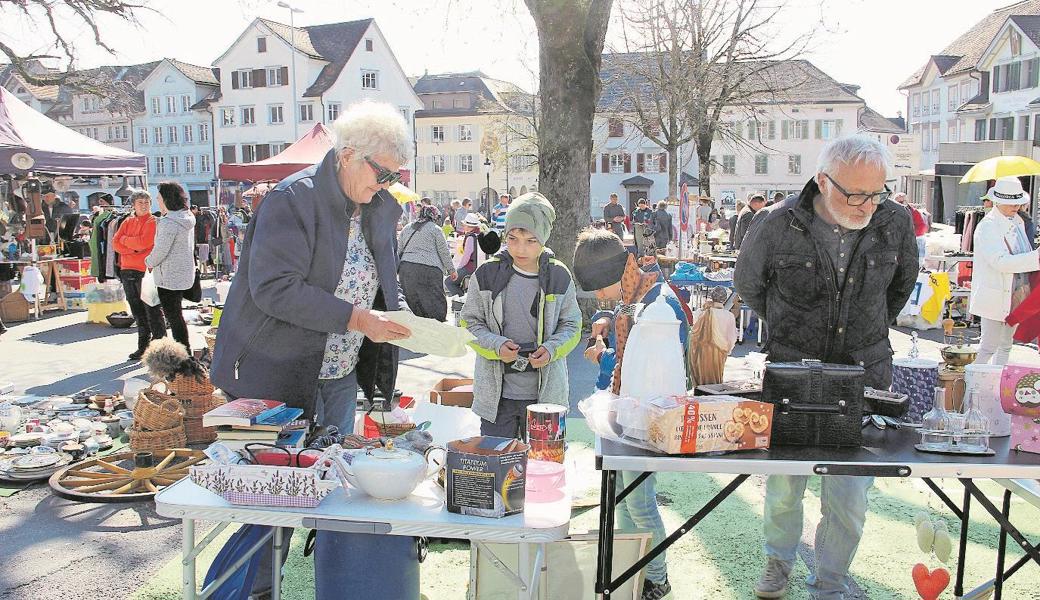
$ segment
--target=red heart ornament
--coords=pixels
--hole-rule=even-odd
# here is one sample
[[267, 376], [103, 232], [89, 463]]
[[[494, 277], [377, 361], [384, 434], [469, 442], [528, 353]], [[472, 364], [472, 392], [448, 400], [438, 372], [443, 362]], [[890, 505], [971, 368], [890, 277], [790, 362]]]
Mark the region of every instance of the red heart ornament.
[[922, 563], [916, 563], [912, 570], [912, 577], [917, 591], [920, 595], [922, 600], [936, 600], [950, 583], [950, 575], [948, 571], [941, 567], [929, 572], [928, 568]]

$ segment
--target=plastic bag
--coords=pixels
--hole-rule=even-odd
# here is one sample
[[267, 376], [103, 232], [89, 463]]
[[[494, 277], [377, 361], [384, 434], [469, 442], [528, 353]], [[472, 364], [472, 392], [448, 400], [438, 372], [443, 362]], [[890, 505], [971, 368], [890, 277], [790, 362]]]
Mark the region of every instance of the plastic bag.
[[151, 271], [149, 271], [144, 274], [141, 284], [141, 289], [140, 298], [146, 305], [154, 307], [160, 304], [158, 289]]

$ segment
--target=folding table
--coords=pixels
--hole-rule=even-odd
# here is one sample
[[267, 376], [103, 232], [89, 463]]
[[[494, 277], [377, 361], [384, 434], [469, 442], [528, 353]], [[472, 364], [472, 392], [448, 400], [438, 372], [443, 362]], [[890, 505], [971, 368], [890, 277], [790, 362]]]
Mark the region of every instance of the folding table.
[[[517, 583], [519, 600], [532, 600], [537, 594], [539, 577], [544, 569], [545, 544], [568, 536], [572, 494], [567, 489], [551, 502], [527, 502], [523, 513], [498, 519], [459, 515], [446, 511], [443, 491], [432, 482], [423, 483], [409, 498], [394, 502], [376, 500], [353, 488], [338, 487], [315, 508], [256, 507], [232, 505], [221, 497], [185, 479], [159, 492], [155, 498], [158, 515], [182, 519], [183, 525], [182, 548], [182, 597], [188, 600], [205, 599], [245, 561], [244, 557], [205, 589], [197, 591], [196, 558], [231, 522], [272, 526], [273, 531], [251, 549], [247, 556], [257, 553], [269, 539], [273, 539], [274, 564], [279, 564], [282, 539], [280, 527], [306, 528], [342, 532], [466, 539], [475, 543], [490, 542], [514, 543], [519, 545], [519, 568], [514, 572], [485, 547], [481, 549], [493, 557], [492, 564]], [[195, 536], [195, 521], [215, 521], [220, 523], [196, 545]], [[276, 569], [272, 576], [272, 599], [279, 600], [281, 592], [281, 579]]]
[[[1014, 451], [1009, 448], [1009, 438], [991, 438], [994, 456], [944, 455], [920, 452], [913, 448], [920, 438], [916, 429], [908, 428], [879, 430], [869, 425], [864, 430], [864, 445], [856, 448], [777, 447], [766, 451], [741, 452], [721, 455], [673, 456], [660, 454], [601, 438], [596, 439], [596, 468], [601, 471], [601, 505], [596, 592], [604, 599], [700, 522], [752, 475], [834, 475], [921, 478], [961, 522], [958, 560], [954, 592], [957, 598], [981, 598], [987, 586], [964, 593], [964, 564], [971, 504], [973, 499], [999, 523], [1003, 541], [1010, 535], [1027, 555], [1005, 574], [1003, 570], [1003, 542], [998, 553], [998, 580], [1002, 581], [1030, 559], [1040, 564], [1040, 548], [1026, 540], [1008, 518], [1009, 496], [1020, 484], [998, 482], [1008, 488], [1002, 509], [998, 509], [976, 486], [974, 479], [1040, 479], [1040, 455]], [[733, 474], [734, 478], [684, 523], [638, 561], [616, 578], [612, 572], [615, 506], [654, 472]], [[965, 489], [959, 506], [934, 482], [935, 478], [956, 478]], [[642, 472], [628, 487], [615, 492], [618, 471]], [[1001, 587], [994, 585], [997, 600]]]

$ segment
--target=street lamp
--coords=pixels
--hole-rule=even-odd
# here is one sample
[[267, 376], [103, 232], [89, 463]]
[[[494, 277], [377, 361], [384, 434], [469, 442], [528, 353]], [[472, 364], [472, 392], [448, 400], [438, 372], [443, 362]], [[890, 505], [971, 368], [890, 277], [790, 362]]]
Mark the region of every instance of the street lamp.
[[489, 156], [487, 156], [483, 164], [485, 169], [486, 181], [485, 203], [489, 224], [492, 220], [491, 210], [492, 206], [490, 202], [491, 197], [490, 178], [492, 167], [492, 163]]
[[[290, 76], [291, 82], [292, 104], [296, 106], [297, 102], [295, 67], [295, 53], [296, 55], [294, 16], [295, 13], [303, 13], [303, 10], [294, 7], [284, 1], [278, 1], [277, 6], [281, 8], [288, 9], [290, 13], [291, 41], [291, 55]], [[294, 141], [299, 139], [298, 127], [299, 119], [299, 109], [293, 111], [293, 117]]]

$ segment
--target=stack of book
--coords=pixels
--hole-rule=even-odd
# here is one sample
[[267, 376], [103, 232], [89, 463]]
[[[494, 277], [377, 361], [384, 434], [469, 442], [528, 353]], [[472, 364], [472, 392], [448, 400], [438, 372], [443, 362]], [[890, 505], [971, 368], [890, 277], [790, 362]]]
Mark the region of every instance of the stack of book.
[[203, 417], [203, 426], [208, 427], [215, 427], [217, 431], [217, 441], [235, 450], [239, 450], [251, 443], [260, 443], [276, 445], [288, 448], [303, 448], [307, 431], [307, 421], [300, 419], [303, 413], [302, 409], [287, 407], [284, 403], [272, 400], [242, 398], [220, 406], [206, 413]]

